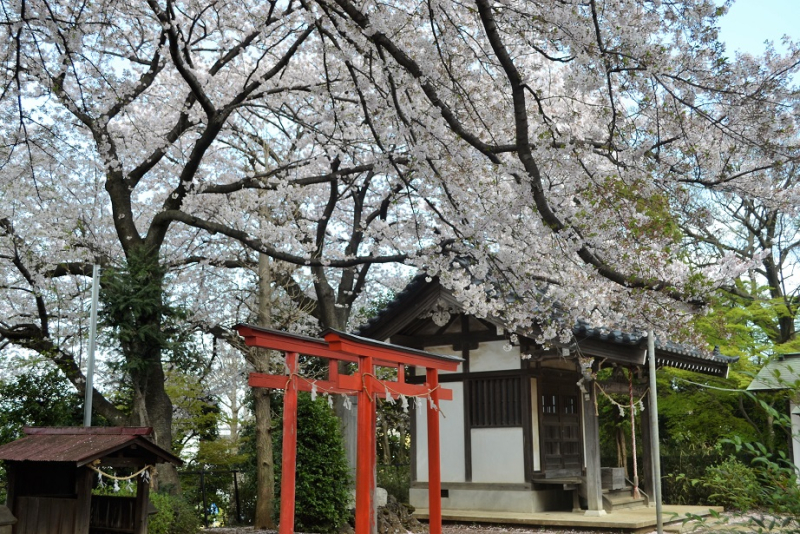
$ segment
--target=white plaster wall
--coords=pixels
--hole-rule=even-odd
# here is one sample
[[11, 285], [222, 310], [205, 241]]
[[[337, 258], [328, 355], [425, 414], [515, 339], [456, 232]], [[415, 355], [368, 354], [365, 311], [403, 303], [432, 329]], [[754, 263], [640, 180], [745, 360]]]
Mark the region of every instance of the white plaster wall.
[[523, 431], [519, 426], [512, 428], [480, 428], [471, 430], [472, 452], [472, 481], [478, 483], [525, 483], [524, 470]]
[[478, 349], [470, 351], [469, 360], [469, 368], [470, 372], [476, 372], [515, 369], [521, 369], [521, 360], [519, 347], [513, 347], [511, 351], [506, 352], [503, 347], [507, 343], [504, 341], [493, 341], [479, 344]]
[[[451, 345], [427, 347], [423, 350], [435, 354], [462, 357], [462, 352], [453, 350], [452, 344]], [[462, 365], [460, 362], [456, 371], [439, 371], [439, 374], [458, 373], [463, 372]], [[423, 374], [425, 373], [425, 369], [419, 366], [416, 370], [417, 375]]]
[[[464, 408], [463, 393], [463, 383], [446, 383], [442, 386], [453, 390], [453, 401], [441, 401], [440, 422], [440, 454], [441, 476], [442, 482], [465, 482]], [[427, 399], [422, 409], [415, 410], [416, 438], [416, 465], [417, 481], [428, 481], [427, 418]]]

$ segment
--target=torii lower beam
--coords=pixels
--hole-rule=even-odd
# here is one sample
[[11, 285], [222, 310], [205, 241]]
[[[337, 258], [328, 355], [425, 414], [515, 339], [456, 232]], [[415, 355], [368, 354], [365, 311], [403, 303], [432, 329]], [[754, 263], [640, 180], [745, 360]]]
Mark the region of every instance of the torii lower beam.
[[[452, 399], [452, 391], [439, 388], [438, 370], [455, 371], [461, 359], [453, 356], [443, 356], [378, 342], [332, 330], [325, 332], [325, 341], [246, 325], [235, 327], [245, 339], [247, 345], [284, 351], [289, 375], [280, 376], [252, 373], [248, 383], [253, 387], [263, 387], [287, 390], [284, 403], [281, 517], [279, 534], [294, 534], [296, 441], [297, 437], [297, 391], [320, 389], [326, 393], [339, 393], [359, 396], [357, 438], [356, 497], [356, 534], [372, 534], [376, 525], [373, 510], [374, 494], [376, 395], [383, 393], [424, 397], [429, 400], [427, 410], [429, 481], [429, 529], [431, 534], [441, 534], [441, 484], [439, 428], [439, 401]], [[308, 379], [298, 376], [299, 354], [329, 359], [329, 377], [324, 381]], [[426, 368], [426, 383], [421, 385], [405, 384], [404, 365], [420, 366]], [[375, 365], [397, 367], [398, 381], [379, 380], [374, 373]], [[358, 361], [358, 373], [354, 375], [339, 375], [337, 362], [341, 361]]]

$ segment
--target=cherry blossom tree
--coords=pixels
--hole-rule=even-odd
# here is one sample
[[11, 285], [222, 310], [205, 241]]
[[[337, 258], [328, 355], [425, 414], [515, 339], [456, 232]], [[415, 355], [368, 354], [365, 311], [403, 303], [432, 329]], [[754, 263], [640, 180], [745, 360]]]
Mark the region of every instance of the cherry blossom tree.
[[[760, 258], [727, 292], [736, 306], [751, 310], [746, 316], [758, 329], [761, 337], [749, 343], [757, 353], [767, 346], [785, 345], [779, 351], [791, 351], [797, 336], [797, 316], [800, 309], [800, 289], [796, 277], [800, 237], [796, 208], [728, 192], [712, 193], [705, 192], [694, 196], [686, 206], [682, 225], [689, 244], [694, 248], [691, 257], [698, 262], [714, 261], [723, 255], [732, 253], [741, 259]], [[773, 171], [780, 175], [780, 179], [764, 178], [765, 182], [792, 187], [797, 180], [797, 164], [789, 164]]]
[[[9, 348], [31, 349], [53, 361], [80, 391], [85, 381], [76, 358], [85, 326], [79, 318], [89, 265], [144, 266], [139, 283], [152, 289], [152, 305], [129, 317], [129, 328], [142, 333], [161, 333], [167, 326], [164, 310], [179, 303], [191, 312], [185, 320], [214, 333], [250, 317], [258, 253], [275, 260], [274, 283], [322, 325], [345, 328], [356, 300], [383, 266], [401, 263], [439, 275], [474, 314], [503, 316], [510, 325], [539, 331], [543, 343], [563, 332], [555, 318], [671, 326], [689, 305], [702, 306], [706, 290], [727, 282], [745, 266], [733, 253], [699, 269], [684, 262], [677, 216], [695, 190], [730, 191], [776, 205], [789, 205], [796, 199], [795, 185], [775, 183], [762, 170], [797, 162], [797, 94], [790, 87], [800, 53], [791, 43], [785, 56], [770, 51], [757, 60], [726, 60], [713, 24], [722, 10], [707, 0], [661, 1], [438, 1], [265, 0], [247, 3], [176, 0], [65, 2], [54, 0], [0, 0], [7, 45], [1, 52], [0, 93], [0, 266], [4, 298], [0, 335]], [[165, 345], [146, 335], [118, 345], [134, 391], [133, 416], [124, 415], [98, 391], [94, 392], [96, 410], [113, 422], [153, 425], [158, 444], [170, 447], [172, 406], [164, 388]]]

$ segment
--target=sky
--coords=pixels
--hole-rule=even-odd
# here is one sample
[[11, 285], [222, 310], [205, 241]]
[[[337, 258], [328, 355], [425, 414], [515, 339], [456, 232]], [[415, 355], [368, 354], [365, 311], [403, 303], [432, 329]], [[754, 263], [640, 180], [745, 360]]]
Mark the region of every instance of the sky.
[[764, 50], [764, 40], [772, 40], [778, 46], [783, 35], [788, 35], [796, 41], [800, 41], [800, 0], [738, 0], [733, 4], [728, 13], [722, 20], [720, 37], [726, 43], [726, 47], [729, 52], [739, 51], [757, 54]]

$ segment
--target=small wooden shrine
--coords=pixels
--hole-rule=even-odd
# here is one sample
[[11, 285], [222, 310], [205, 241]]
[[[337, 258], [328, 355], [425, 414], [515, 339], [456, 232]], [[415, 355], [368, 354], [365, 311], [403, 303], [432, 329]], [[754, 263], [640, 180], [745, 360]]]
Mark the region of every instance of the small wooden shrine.
[[[12, 534], [90, 534], [118, 533], [143, 534], [147, 533], [149, 496], [151, 470], [156, 463], [182, 463], [180, 459], [147, 440], [153, 429], [144, 427], [51, 427], [47, 428], [24, 428], [24, 437], [0, 447], [0, 459], [6, 462], [8, 481], [7, 506], [18, 521], [12, 528]], [[136, 485], [135, 497], [92, 495], [93, 486], [100, 484], [100, 480], [112, 485], [127, 480]]]

